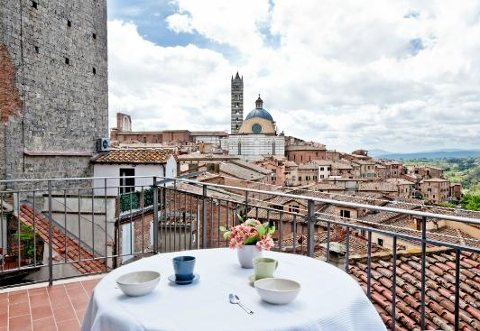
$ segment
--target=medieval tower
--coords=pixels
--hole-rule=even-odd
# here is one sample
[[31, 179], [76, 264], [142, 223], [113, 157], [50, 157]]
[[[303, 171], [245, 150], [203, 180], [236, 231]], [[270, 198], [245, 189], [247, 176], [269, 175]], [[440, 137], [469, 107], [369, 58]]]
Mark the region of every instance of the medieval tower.
[[80, 1], [58, 0], [2, 0], [0, 10], [0, 179], [92, 176], [90, 160], [95, 152], [97, 139], [108, 136], [107, 28], [106, 0], [86, 0]]
[[243, 80], [243, 75], [241, 78], [237, 72], [234, 78], [232, 75], [231, 84], [231, 134], [237, 134], [243, 122], [243, 91], [244, 87]]

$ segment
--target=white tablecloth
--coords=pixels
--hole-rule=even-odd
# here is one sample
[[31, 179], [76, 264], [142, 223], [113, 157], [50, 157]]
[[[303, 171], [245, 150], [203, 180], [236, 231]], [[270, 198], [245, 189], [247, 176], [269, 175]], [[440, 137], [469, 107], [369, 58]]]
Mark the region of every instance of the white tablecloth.
[[[94, 290], [82, 326], [82, 330], [108, 331], [137, 330], [209, 330], [230, 331], [239, 330], [246, 331], [263, 330], [363, 330], [370, 331], [386, 329], [375, 309], [355, 280], [341, 270], [324, 262], [303, 256], [273, 252], [264, 252], [263, 256], [275, 258], [280, 263], [274, 276], [293, 279], [301, 283], [302, 288], [297, 298], [288, 305], [271, 305], [262, 301], [253, 287], [248, 283], [248, 277], [253, 273], [253, 269], [242, 269], [238, 264], [236, 252], [228, 248], [222, 248], [161, 254], [140, 260], [112, 271], [100, 281]], [[126, 297], [116, 286], [115, 280], [121, 275], [135, 270], [155, 270], [161, 273], [160, 283], [152, 293], [142, 297]], [[167, 277], [173, 273], [172, 257], [181, 255], [192, 255], [197, 257], [195, 272], [200, 275], [199, 283], [183, 286], [171, 285]], [[236, 293], [245, 305], [254, 311], [254, 315], [249, 315], [238, 306], [229, 304], [228, 293]]]

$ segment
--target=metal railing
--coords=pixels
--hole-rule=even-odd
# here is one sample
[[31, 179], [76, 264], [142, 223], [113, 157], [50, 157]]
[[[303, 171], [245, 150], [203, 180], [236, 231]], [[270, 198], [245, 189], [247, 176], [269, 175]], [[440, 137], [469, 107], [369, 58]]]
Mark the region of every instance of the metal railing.
[[[319, 193], [293, 194], [201, 182], [186, 179], [136, 176], [130, 186], [120, 186], [120, 177], [0, 181], [0, 186], [9, 187], [0, 192], [0, 244], [4, 256], [13, 255], [17, 257], [17, 266], [0, 269], [0, 280], [3, 286], [15, 286], [15, 272], [30, 282], [47, 281], [51, 284], [56, 280], [87, 274], [105, 272], [137, 258], [164, 252], [227, 246], [219, 229], [221, 225], [230, 227], [239, 223], [238, 216], [255, 218], [275, 225], [277, 229], [274, 239], [276, 250], [315, 257], [343, 268], [348, 274], [352, 260], [362, 259], [366, 261], [366, 294], [370, 298], [372, 294], [372, 262], [379, 257], [389, 259], [392, 263], [391, 309], [391, 329], [395, 329], [398, 318], [397, 303], [397, 265], [400, 241], [404, 246], [417, 247], [420, 260], [419, 312], [418, 327], [423, 330], [429, 325], [426, 320], [427, 260], [430, 247], [450, 249], [455, 253], [454, 282], [455, 293], [452, 301], [455, 308], [455, 318], [451, 327], [457, 330], [461, 322], [460, 306], [461, 272], [460, 256], [464, 252], [480, 253], [479, 246], [473, 237], [467, 244], [448, 235], [442, 236], [428, 230], [429, 222], [448, 222], [476, 228], [480, 223], [479, 214], [458, 213], [454, 210], [439, 208], [437, 212], [347, 201]], [[417, 229], [392, 227], [381, 223], [364, 222], [361, 216], [369, 213], [386, 213], [414, 220]], [[128, 204], [129, 210], [120, 207], [120, 201], [126, 197], [133, 199], [132, 191], [139, 192], [134, 196], [139, 200]], [[22, 224], [30, 227], [34, 235], [32, 243], [22, 234]], [[382, 246], [373, 242], [373, 237], [391, 240], [391, 247]], [[38, 237], [43, 240], [46, 253], [39, 257]], [[146, 190], [152, 195], [153, 203], [144, 203]], [[340, 210], [356, 213], [358, 217], [346, 217]], [[362, 249], [356, 249], [355, 239], [363, 244]], [[31, 258], [30, 264], [23, 263], [26, 254]], [[25, 249], [33, 246], [33, 252]], [[8, 275], [12, 280], [6, 281]]]

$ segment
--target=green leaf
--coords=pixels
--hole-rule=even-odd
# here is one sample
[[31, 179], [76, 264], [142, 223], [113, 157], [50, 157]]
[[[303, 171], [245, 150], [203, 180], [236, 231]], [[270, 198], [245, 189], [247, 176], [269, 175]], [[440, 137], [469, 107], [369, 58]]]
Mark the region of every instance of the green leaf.
[[256, 228], [256, 229], [258, 232], [260, 236], [262, 236], [266, 234], [267, 230], [267, 228], [266, 227], [262, 225], [258, 225]]
[[238, 219], [242, 224], [244, 221], [244, 220], [241, 215], [237, 213], [238, 214], [236, 214]]
[[244, 241], [245, 246], [246, 245], [250, 245], [254, 244], [258, 241], [258, 237], [256, 236], [248, 238]]
[[252, 219], [247, 219], [245, 223], [247, 225], [251, 226], [255, 226], [257, 224], [256, 220]]
[[230, 231], [226, 231], [228, 232], [224, 232], [223, 236], [224, 238], [224, 240], [228, 240], [230, 236]]
[[276, 226], [273, 226], [269, 228], [268, 231], [268, 235], [270, 235], [274, 234], [275, 230], [276, 230], [275, 227]]

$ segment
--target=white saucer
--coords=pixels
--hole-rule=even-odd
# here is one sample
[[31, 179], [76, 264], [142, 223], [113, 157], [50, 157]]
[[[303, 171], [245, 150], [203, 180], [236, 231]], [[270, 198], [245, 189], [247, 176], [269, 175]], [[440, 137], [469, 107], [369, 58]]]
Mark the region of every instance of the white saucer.
[[200, 276], [199, 275], [195, 273], [193, 278], [192, 280], [182, 281], [177, 281], [175, 275], [175, 274], [170, 275], [168, 278], [169, 281], [174, 284], [179, 285], [186, 285], [198, 282], [198, 281], [200, 278]]

